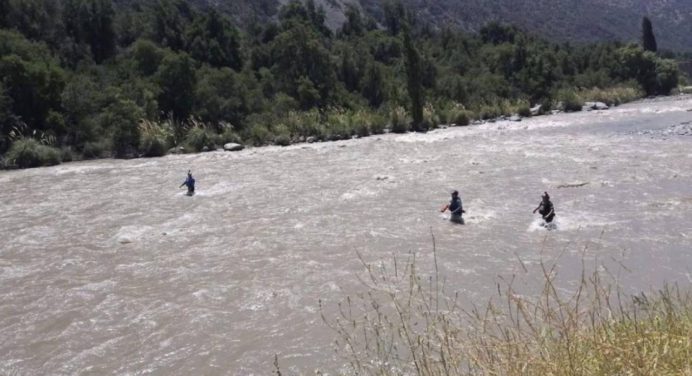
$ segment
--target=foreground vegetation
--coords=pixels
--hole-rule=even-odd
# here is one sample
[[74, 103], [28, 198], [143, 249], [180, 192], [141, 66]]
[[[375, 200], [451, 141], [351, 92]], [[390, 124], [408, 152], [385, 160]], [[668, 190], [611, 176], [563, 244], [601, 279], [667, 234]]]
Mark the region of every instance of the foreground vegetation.
[[502, 288], [498, 285], [498, 296], [484, 305], [467, 310], [461, 308], [460, 296], [447, 294], [445, 283], [437, 272], [437, 259], [431, 277], [422, 276], [417, 269], [417, 263], [413, 254], [406, 263], [375, 266], [363, 262], [368, 275], [363, 280], [367, 287], [366, 291], [339, 304], [336, 315], [323, 314], [323, 320], [337, 333], [336, 350], [344, 356], [355, 374], [378, 375], [650, 375], [692, 375], [692, 293], [669, 285], [656, 293], [628, 296], [600, 273], [583, 274], [573, 293], [567, 294], [556, 286], [556, 267], [541, 263], [540, 271], [543, 282], [542, 291], [534, 296], [523, 295], [514, 288], [519, 283], [513, 279]]
[[584, 46], [551, 43], [524, 33], [511, 26], [490, 24], [474, 35], [448, 29], [436, 31], [408, 13], [400, 3], [388, 1], [380, 23], [350, 7], [345, 24], [334, 33], [325, 26], [325, 12], [311, 0], [290, 2], [281, 8], [276, 22], [239, 31], [219, 12], [197, 9], [182, 0], [149, 0], [131, 4], [100, 0], [0, 0], [0, 153], [5, 167], [29, 167], [82, 158], [156, 156], [172, 150], [190, 152], [212, 149], [230, 141], [253, 145], [285, 144], [304, 140], [333, 140], [393, 131], [426, 130], [442, 124], [466, 125], [471, 121], [515, 114], [530, 115], [529, 108], [540, 103], [543, 112], [553, 109], [578, 110], [583, 100], [598, 100], [616, 104], [646, 95], [667, 94], [678, 85], [679, 75], [676, 64], [638, 46], [613, 43]]

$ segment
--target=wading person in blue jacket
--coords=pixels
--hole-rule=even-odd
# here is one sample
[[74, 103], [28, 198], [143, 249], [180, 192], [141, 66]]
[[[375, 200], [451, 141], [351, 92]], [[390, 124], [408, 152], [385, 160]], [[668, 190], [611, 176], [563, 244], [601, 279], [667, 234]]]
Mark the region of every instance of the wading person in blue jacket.
[[444, 206], [440, 211], [444, 213], [448, 209], [451, 213], [450, 221], [454, 223], [464, 224], [464, 219], [463, 221], [462, 214], [466, 212], [463, 209], [462, 202], [459, 197], [459, 193], [456, 190], [452, 192], [451, 200], [449, 204]]
[[194, 195], [195, 187], [195, 180], [192, 175], [190, 170], [188, 170], [188, 174], [186, 180], [182, 183], [180, 187], [187, 186], [187, 195], [190, 196]]

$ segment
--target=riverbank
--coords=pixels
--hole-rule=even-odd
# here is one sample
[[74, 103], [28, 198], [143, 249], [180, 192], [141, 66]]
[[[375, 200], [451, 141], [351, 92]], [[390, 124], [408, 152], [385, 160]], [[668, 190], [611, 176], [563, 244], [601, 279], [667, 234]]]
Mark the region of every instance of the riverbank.
[[[139, 125], [140, 138], [138, 151], [121, 156], [127, 159], [163, 156], [167, 154], [179, 154], [196, 153], [220, 150], [237, 151], [249, 146], [263, 146], [272, 145], [287, 146], [292, 144], [334, 141], [391, 133], [405, 133], [411, 131], [411, 117], [402, 106], [378, 111], [333, 109], [323, 111], [289, 112], [276, 124], [269, 123], [256, 125], [248, 129], [238, 130], [229, 125], [224, 125], [221, 133], [216, 132], [216, 128], [193, 119], [183, 124], [178, 124], [169, 119], [161, 122], [141, 121]], [[506, 120], [517, 121], [530, 117], [568, 112], [603, 110], [640, 99], [643, 94], [637, 89], [622, 86], [607, 89], [573, 90], [566, 89], [560, 91], [555, 102], [549, 102], [530, 107], [528, 102], [503, 100], [495, 104], [469, 109], [460, 104], [447, 104], [438, 107], [428, 104], [424, 112], [425, 129], [432, 130], [442, 127], [475, 125]], [[114, 147], [107, 142], [88, 143], [80, 153], [68, 147], [54, 148], [55, 138], [20, 136], [18, 132], [12, 146], [4, 156], [0, 156], [0, 167], [5, 169], [50, 166], [62, 163], [87, 159], [112, 158]], [[186, 134], [184, 138], [175, 137], [181, 131]]]

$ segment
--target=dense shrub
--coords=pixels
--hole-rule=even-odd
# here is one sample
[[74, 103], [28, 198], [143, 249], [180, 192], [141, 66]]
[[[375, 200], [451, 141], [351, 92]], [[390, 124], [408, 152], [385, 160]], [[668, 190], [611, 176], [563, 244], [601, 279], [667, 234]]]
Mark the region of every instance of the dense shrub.
[[325, 125], [322, 122], [322, 116], [319, 111], [315, 110], [310, 111], [302, 112], [291, 111], [284, 117], [285, 119], [284, 123], [289, 129], [291, 134], [300, 139], [305, 139], [308, 137], [313, 137], [319, 140], [325, 139], [327, 133]]
[[232, 126], [227, 126], [229, 127], [224, 127], [224, 129], [219, 138], [222, 144], [231, 143], [238, 143], [238, 144], [242, 143], [242, 139]]
[[247, 132], [244, 138], [249, 144], [256, 146], [261, 146], [267, 144], [272, 137], [272, 135], [266, 125], [258, 123], [254, 123]]
[[464, 126], [469, 125], [472, 117], [472, 113], [461, 106], [456, 106], [448, 110], [448, 115], [449, 119], [448, 122], [457, 126]]
[[375, 135], [384, 133], [387, 125], [386, 117], [379, 113], [373, 113], [369, 115], [371, 116], [371, 121], [370, 126], [371, 134]]
[[155, 157], [162, 156], [166, 154], [169, 147], [166, 143], [165, 139], [152, 135], [143, 135], [141, 139], [139, 149], [143, 156], [148, 157]]
[[352, 121], [354, 125], [355, 134], [361, 137], [369, 136], [369, 135], [382, 133], [386, 125], [384, 123], [379, 117], [376, 113], [368, 111], [360, 110], [353, 113], [352, 117]]
[[142, 109], [132, 101], [128, 100], [119, 100], [107, 107], [101, 118], [101, 126], [103, 129], [112, 130], [113, 134], [112, 140], [113, 144], [113, 150], [116, 157], [130, 157], [135, 156], [140, 143], [140, 136], [139, 122], [142, 116]]
[[35, 167], [56, 165], [61, 163], [61, 153], [60, 149], [44, 145], [33, 139], [29, 138], [23, 138], [14, 142], [5, 156], [6, 164], [9, 167], [28, 168]]
[[71, 147], [64, 147], [60, 149], [60, 156], [61, 162], [69, 162], [77, 160], [79, 156], [73, 151]]
[[190, 128], [187, 133], [183, 142], [185, 149], [196, 152], [202, 151], [205, 147], [210, 150], [215, 149], [219, 138], [214, 131], [202, 125], [197, 125]]
[[517, 111], [517, 114], [522, 117], [528, 117], [532, 116], [530, 107], [527, 105], [523, 105], [519, 107]]
[[287, 146], [291, 144], [291, 136], [289, 128], [285, 124], [280, 124], [272, 128], [272, 132], [274, 136], [274, 141], [273, 141], [275, 145], [283, 146]]
[[431, 104], [427, 104], [423, 109], [423, 122], [425, 126], [424, 129], [433, 129], [438, 127], [441, 123], [441, 117], [438, 110]]
[[102, 140], [86, 142], [83, 147], [82, 153], [85, 158], [89, 159], [100, 158], [104, 158], [111, 157], [112, 152], [112, 145], [110, 140], [106, 139], [102, 139]]
[[564, 89], [558, 92], [557, 99], [562, 105], [562, 109], [566, 112], [574, 112], [581, 111], [583, 107], [584, 102], [574, 90], [570, 89]]
[[643, 97], [644, 95], [641, 89], [631, 86], [622, 86], [605, 89], [595, 88], [587, 90], [583, 90], [578, 93], [578, 96], [582, 98], [586, 101], [593, 101], [602, 102], [610, 106], [616, 106], [620, 104], [632, 101]]
[[325, 124], [326, 130], [326, 140], [333, 141], [351, 138], [355, 133], [355, 129], [353, 121], [352, 113], [341, 109], [337, 109], [326, 114]]
[[479, 115], [480, 119], [485, 120], [495, 119], [503, 115], [503, 112], [499, 105], [495, 104], [491, 104], [487, 105], [482, 105], [479, 110]]
[[396, 107], [390, 111], [390, 128], [391, 132], [396, 133], [405, 133], [410, 131], [410, 120], [406, 111], [403, 107]]
[[139, 129], [141, 136], [139, 146], [139, 150], [145, 157], [153, 157], [162, 156], [166, 154], [168, 150], [173, 144], [173, 130], [169, 122], [158, 123], [147, 121], [142, 121], [139, 125]]

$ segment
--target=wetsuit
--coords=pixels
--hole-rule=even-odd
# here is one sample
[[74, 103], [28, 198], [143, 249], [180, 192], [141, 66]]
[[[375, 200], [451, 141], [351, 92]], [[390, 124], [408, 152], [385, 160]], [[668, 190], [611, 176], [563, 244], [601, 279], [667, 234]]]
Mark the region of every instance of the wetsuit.
[[449, 206], [448, 209], [450, 210], [451, 214], [450, 221], [457, 223], [463, 223], [462, 215], [463, 211], [462, 202], [460, 198], [458, 197], [454, 197], [451, 201]]
[[551, 223], [555, 217], [555, 213], [553, 205], [551, 201], [549, 200], [544, 200], [540, 205], [539, 212], [543, 217], [546, 223]]

